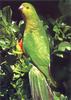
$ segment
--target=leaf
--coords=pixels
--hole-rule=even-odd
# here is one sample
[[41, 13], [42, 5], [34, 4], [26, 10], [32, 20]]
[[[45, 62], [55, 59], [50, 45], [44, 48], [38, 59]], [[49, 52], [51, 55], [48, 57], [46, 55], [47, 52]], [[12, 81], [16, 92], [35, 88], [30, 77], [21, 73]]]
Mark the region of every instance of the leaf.
[[58, 51], [60, 51], [71, 50], [71, 44], [70, 43], [65, 41], [66, 42], [61, 42], [58, 46]]
[[54, 49], [54, 53], [58, 56], [62, 58], [63, 58], [63, 54], [66, 50], [70, 51], [71, 49], [71, 44], [69, 42], [65, 41], [66, 42], [60, 42], [60, 44], [56, 46], [58, 47]]
[[24, 24], [24, 21], [22, 19], [19, 23], [19, 27], [22, 27], [20, 26]]
[[56, 24], [53, 28], [53, 31], [57, 33], [60, 33], [60, 30]]
[[10, 26], [11, 29], [14, 33], [19, 31], [19, 27], [14, 20], [13, 22], [12, 20], [11, 28]]
[[54, 96], [54, 100], [60, 100], [60, 93], [58, 92], [53, 91], [55, 92], [53, 92]]
[[9, 48], [10, 46], [10, 42], [11, 44], [10, 40], [6, 39], [0, 39], [0, 45], [2, 48], [3, 49]]
[[64, 29], [65, 30], [62, 32], [66, 33], [69, 29], [70, 31], [71, 27], [65, 24]]
[[2, 18], [5, 23], [6, 25], [8, 21], [9, 24], [11, 22], [12, 12], [12, 11], [10, 7], [11, 6], [7, 6], [3, 8], [2, 13]]
[[21, 38], [24, 31], [24, 26], [25, 28], [24, 21], [22, 20], [20, 21], [18, 27], [19, 25], [19, 36], [17, 36]]
[[0, 20], [2, 17], [2, 11], [0, 9]]
[[67, 96], [65, 96], [62, 94], [61, 93], [60, 100], [67, 100]]
[[54, 92], [54, 100], [67, 100], [67, 96], [62, 95], [64, 94], [60, 94], [60, 92], [59, 92], [54, 91], [53, 94]]

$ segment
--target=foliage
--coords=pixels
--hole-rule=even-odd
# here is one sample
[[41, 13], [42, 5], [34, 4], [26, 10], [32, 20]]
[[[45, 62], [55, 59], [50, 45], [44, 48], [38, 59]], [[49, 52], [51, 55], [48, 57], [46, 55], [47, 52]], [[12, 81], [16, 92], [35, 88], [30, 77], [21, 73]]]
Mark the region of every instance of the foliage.
[[[63, 57], [63, 53], [62, 52], [65, 52], [65, 51], [71, 51], [71, 33], [70, 33], [71, 32], [71, 26], [70, 26], [64, 23], [61, 18], [59, 20], [56, 20], [56, 22], [54, 23], [54, 26], [53, 26], [53, 32], [55, 32], [55, 36], [53, 38], [54, 38], [54, 41], [55, 43], [54, 42], [55, 46], [54, 46], [54, 51], [56, 53], [56, 55]], [[61, 53], [60, 53], [61, 52]]]
[[[16, 45], [17, 45], [17, 41], [21, 38], [20, 29], [22, 30], [22, 28], [24, 24], [24, 22], [22, 21], [19, 22], [19, 25], [17, 25], [15, 21], [12, 21], [12, 11], [10, 7], [8, 6], [6, 7], [1, 10], [0, 11], [0, 58], [1, 56], [0, 65], [0, 86], [1, 84], [0, 91], [0, 98], [3, 99], [5, 98], [5, 100], [7, 99], [14, 100], [18, 99], [21, 100], [22, 97], [22, 100], [27, 99], [27, 97], [24, 90], [24, 83], [26, 84], [24, 81], [26, 80], [24, 76], [26, 75], [24, 74], [27, 74], [31, 67], [29, 64], [28, 66], [29, 60], [25, 59], [22, 54], [22, 57], [20, 54], [18, 55], [19, 52], [18, 51]], [[27, 88], [28, 90], [28, 84], [30, 83], [27, 83]]]
[[[17, 41], [19, 41], [22, 36], [23, 29], [24, 23], [23, 21], [20, 21], [18, 25], [17, 25], [15, 21], [12, 21], [12, 11], [10, 7], [8, 6], [0, 10], [0, 59], [0, 86], [1, 84], [0, 91], [0, 97], [1, 99], [10, 100], [31, 100], [30, 88], [28, 78], [28, 73], [31, 67], [32, 67], [31, 63], [31, 59], [26, 56], [23, 55], [25, 54], [20, 54], [20, 52], [18, 52], [16, 45], [17, 45]], [[51, 29], [54, 34], [54, 36], [49, 37], [50, 42], [50, 46], [52, 50], [51, 53], [51, 57], [54, 53], [57, 57], [58, 56], [63, 59], [64, 59], [64, 52], [68, 51], [69, 53], [71, 50], [71, 26], [70, 26], [65, 23], [60, 19], [57, 19], [52, 25], [53, 28]], [[57, 92], [57, 94], [54, 90], [54, 99], [56, 100], [60, 100], [61, 97], [61, 100], [66, 100], [67, 97], [62, 94], [59, 93], [61, 92]], [[47, 26], [44, 21], [43, 24], [45, 29], [45, 31]], [[48, 29], [50, 28], [49, 26]], [[42, 85], [41, 82], [40, 84]], [[33, 76], [32, 77], [33, 79]]]

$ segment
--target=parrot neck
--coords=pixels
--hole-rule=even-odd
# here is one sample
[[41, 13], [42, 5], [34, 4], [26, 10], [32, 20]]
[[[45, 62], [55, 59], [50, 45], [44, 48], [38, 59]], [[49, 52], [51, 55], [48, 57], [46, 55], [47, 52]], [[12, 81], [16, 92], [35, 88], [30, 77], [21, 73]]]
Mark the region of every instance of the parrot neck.
[[34, 19], [26, 20], [26, 31], [30, 30], [34, 30], [39, 27], [38, 26], [38, 25], [40, 21], [37, 17], [37, 19]]

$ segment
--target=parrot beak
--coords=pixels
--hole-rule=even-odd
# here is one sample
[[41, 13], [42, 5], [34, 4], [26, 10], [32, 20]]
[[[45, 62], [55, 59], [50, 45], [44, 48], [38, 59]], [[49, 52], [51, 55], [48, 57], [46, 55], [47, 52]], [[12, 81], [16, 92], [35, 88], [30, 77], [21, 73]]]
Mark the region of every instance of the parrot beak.
[[23, 9], [23, 5], [22, 4], [19, 8], [19, 10], [22, 10]]

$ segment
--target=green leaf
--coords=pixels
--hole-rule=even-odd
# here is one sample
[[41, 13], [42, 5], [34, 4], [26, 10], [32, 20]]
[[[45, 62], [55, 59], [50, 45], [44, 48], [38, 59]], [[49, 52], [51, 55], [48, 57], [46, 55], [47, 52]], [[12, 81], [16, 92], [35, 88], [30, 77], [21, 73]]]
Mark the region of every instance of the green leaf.
[[7, 6], [3, 8], [2, 13], [2, 18], [5, 23], [6, 25], [8, 21], [9, 24], [11, 22], [12, 12], [12, 11], [10, 7], [11, 6]]
[[10, 27], [11, 29], [14, 33], [19, 31], [19, 27], [14, 20], [13, 22], [12, 20], [12, 23]]
[[15, 83], [12, 83], [13, 87], [16, 89], [16, 93], [10, 97], [10, 100], [25, 100], [24, 92], [23, 83], [23, 79], [19, 78]]
[[65, 41], [66, 42], [61, 42], [58, 46], [58, 51], [60, 51], [71, 50], [71, 44], [70, 43]]
[[24, 24], [24, 21], [22, 19], [19, 23], [19, 27], [22, 27], [20, 26]]
[[54, 53], [58, 56], [62, 58], [63, 58], [63, 52], [67, 51], [66, 50], [70, 51], [71, 49], [71, 44], [69, 42], [65, 41], [64, 42], [60, 42], [60, 44], [56, 46], [58, 47], [54, 49]]
[[59, 92], [54, 91], [53, 94], [54, 92], [54, 100], [67, 100], [67, 96], [62, 95], [64, 94], [60, 94], [60, 92]]
[[2, 18], [2, 10], [0, 10], [0, 18]]
[[53, 28], [53, 31], [57, 33], [60, 33], [60, 30], [58, 26], [56, 24]]
[[10, 43], [12, 43], [7, 39], [0, 39], [0, 45], [2, 48], [3, 49], [9, 48], [10, 47]]
[[[20, 20], [18, 27], [19, 25], [19, 33], [20, 31], [19, 36], [20, 38], [21, 36], [20, 35], [23, 34], [24, 30], [24, 25], [25, 27], [24, 22], [22, 19], [21, 22]], [[20, 34], [20, 33], [21, 33], [22, 34]]]
[[65, 96], [62, 94], [61, 93], [60, 100], [68, 100], [67, 97], [68, 96]]

